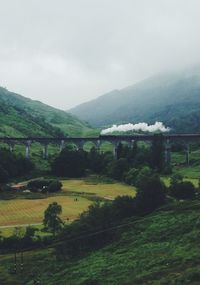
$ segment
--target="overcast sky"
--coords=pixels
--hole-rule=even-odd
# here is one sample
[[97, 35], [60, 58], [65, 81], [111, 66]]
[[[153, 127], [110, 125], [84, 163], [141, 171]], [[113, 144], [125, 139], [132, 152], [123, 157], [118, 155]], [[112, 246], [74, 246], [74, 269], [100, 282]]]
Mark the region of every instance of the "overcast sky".
[[200, 0], [194, 0], [0, 0], [0, 85], [30, 98], [39, 100], [62, 109], [67, 109], [80, 103], [87, 101], [112, 90], [122, 88], [155, 73], [176, 67], [180, 67], [200, 62]]

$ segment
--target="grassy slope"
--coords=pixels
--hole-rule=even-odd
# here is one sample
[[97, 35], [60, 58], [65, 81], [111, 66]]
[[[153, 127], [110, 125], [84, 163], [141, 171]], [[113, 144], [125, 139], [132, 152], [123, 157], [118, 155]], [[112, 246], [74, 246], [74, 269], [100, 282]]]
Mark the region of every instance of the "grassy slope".
[[54, 135], [54, 127], [58, 128], [66, 134], [73, 135], [86, 135], [94, 132], [86, 123], [81, 121], [75, 117], [63, 111], [54, 108], [40, 102], [29, 99], [17, 94], [10, 92], [5, 89], [0, 87], [0, 136], [6, 135], [7, 136], [45, 136]]
[[[24, 283], [21, 283], [21, 275], [11, 276], [7, 270], [12, 264], [9, 256], [1, 257], [0, 269], [2, 273], [0, 276], [0, 284], [5, 285], [32, 284], [30, 272], [35, 271], [41, 278], [43, 285], [52, 285], [56, 284], [63, 285], [79, 285], [86, 280], [97, 280], [100, 285], [139, 285], [143, 284], [156, 285], [199, 285], [200, 277], [200, 250], [199, 246], [200, 232], [200, 201], [179, 203], [179, 205], [169, 206], [144, 218], [137, 223], [123, 229], [121, 238], [105, 248], [92, 253], [78, 260], [63, 261], [55, 262], [55, 258], [50, 251], [44, 251], [29, 253], [25, 255], [25, 271], [23, 277]], [[129, 222], [134, 221], [130, 218]]]

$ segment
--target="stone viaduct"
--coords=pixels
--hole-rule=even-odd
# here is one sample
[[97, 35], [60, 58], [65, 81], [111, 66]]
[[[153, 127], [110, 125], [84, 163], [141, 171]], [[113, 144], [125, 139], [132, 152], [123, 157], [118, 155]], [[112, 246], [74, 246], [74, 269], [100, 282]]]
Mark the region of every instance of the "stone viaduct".
[[[10, 151], [14, 150], [15, 145], [20, 144], [25, 145], [25, 153], [27, 158], [31, 157], [30, 156], [31, 145], [34, 143], [38, 143], [43, 146], [43, 158], [46, 159], [48, 158], [48, 148], [49, 144], [53, 144], [58, 145], [61, 151], [68, 144], [72, 144], [76, 145], [77, 149], [82, 149], [87, 142], [92, 142], [97, 149], [99, 149], [103, 143], [108, 142], [112, 144], [113, 148], [114, 155], [116, 158], [116, 151], [119, 143], [123, 142], [127, 143], [129, 147], [132, 147], [134, 142], [139, 142], [139, 141], [151, 143], [154, 139], [155, 135], [151, 134], [147, 135], [145, 134], [141, 135], [140, 134], [136, 135], [101, 135], [97, 137], [63, 137], [57, 138], [35, 137], [22, 138], [12, 137], [0, 137], [0, 143], [8, 144]], [[163, 139], [165, 150], [165, 160], [166, 164], [170, 164], [171, 154], [170, 156], [171, 150], [171, 145], [174, 143], [179, 143], [184, 145], [185, 147], [186, 161], [188, 165], [189, 163], [190, 144], [196, 143], [200, 143], [200, 134], [169, 134], [163, 135]]]

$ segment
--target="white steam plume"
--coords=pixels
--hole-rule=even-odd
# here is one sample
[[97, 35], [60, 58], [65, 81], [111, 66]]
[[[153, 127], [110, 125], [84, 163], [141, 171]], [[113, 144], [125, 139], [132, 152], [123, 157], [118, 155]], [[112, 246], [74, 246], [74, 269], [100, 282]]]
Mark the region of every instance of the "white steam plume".
[[144, 123], [140, 123], [134, 124], [130, 123], [119, 125], [113, 125], [112, 127], [102, 130], [101, 133], [103, 135], [117, 131], [119, 132], [136, 131], [153, 132], [159, 131], [162, 132], [169, 132], [170, 130], [170, 128], [169, 127], [165, 127], [163, 123], [161, 122], [155, 122], [155, 124], [151, 125], [147, 125], [149, 124], [142, 122]]

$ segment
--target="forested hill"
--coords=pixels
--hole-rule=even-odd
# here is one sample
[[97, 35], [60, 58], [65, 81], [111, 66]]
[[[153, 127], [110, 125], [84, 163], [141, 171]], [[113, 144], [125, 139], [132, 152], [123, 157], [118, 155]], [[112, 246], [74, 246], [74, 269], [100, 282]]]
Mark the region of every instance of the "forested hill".
[[142, 122], [153, 123], [156, 121], [163, 121], [167, 126], [171, 127], [174, 132], [200, 132], [200, 66], [187, 70], [170, 73], [160, 74], [145, 80], [121, 90], [115, 90], [96, 99], [78, 106], [70, 110], [71, 113], [95, 126], [102, 126], [119, 123], [126, 123], [130, 122], [135, 123]]
[[80, 120], [76, 118], [76, 117], [65, 112], [54, 108], [40, 102], [32, 100], [22, 96], [8, 91], [7, 89], [0, 87], [0, 136], [15, 136], [19, 137], [24, 136], [51, 136], [72, 135], [85, 135], [90, 129], [87, 125]]

